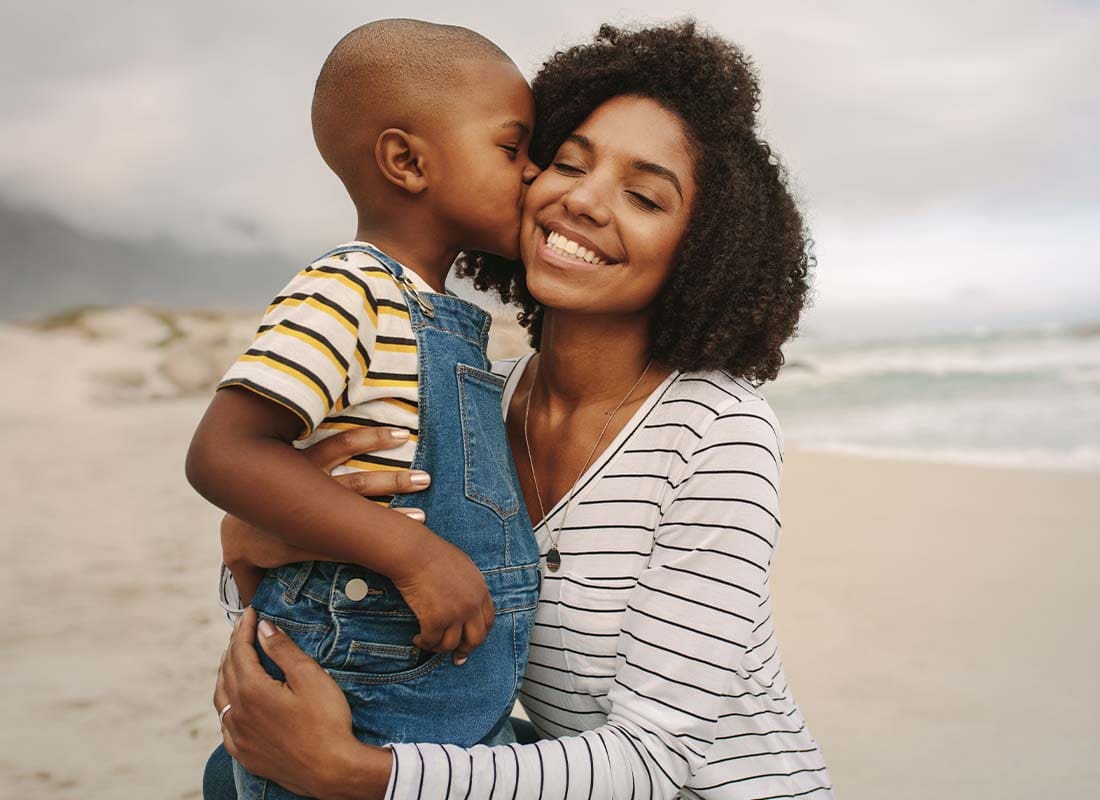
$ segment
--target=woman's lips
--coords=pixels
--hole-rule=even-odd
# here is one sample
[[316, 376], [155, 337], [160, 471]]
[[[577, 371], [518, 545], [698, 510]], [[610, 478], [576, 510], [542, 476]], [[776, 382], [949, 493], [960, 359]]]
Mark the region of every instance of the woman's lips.
[[566, 228], [559, 224], [551, 223], [544, 226], [539, 226], [542, 241], [550, 251], [555, 253], [565, 259], [573, 260], [587, 265], [606, 266], [617, 262], [587, 238]]

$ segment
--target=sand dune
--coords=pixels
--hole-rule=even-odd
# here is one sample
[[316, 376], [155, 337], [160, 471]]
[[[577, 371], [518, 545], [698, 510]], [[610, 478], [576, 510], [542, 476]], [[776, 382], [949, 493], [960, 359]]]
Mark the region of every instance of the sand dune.
[[[1096, 473], [1035, 472], [869, 460], [791, 452], [784, 484], [784, 536], [774, 579], [784, 657], [794, 688], [830, 763], [839, 797], [857, 800], [892, 798], [1075, 798], [1095, 795], [1100, 779], [1100, 726], [1092, 710], [1100, 706], [1100, 606], [1092, 591], [1100, 547]], [[187, 487], [181, 466], [187, 442], [205, 403], [206, 386], [247, 339], [256, 320], [198, 315], [171, 318], [131, 309], [57, 325], [51, 332], [0, 326], [7, 377], [0, 418], [3, 554], [7, 569], [2, 655], [4, 724], [0, 730], [0, 796], [26, 798], [199, 798], [202, 763], [219, 736], [211, 701], [214, 671], [228, 632], [215, 601], [217, 513]]]

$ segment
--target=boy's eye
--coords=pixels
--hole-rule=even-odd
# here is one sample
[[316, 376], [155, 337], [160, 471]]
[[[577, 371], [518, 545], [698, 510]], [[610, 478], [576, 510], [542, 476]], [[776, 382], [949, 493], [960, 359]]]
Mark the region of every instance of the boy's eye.
[[560, 172], [570, 175], [582, 174], [583, 170], [573, 165], [563, 162], [556, 162], [552, 165]]
[[501, 149], [502, 149], [509, 153], [510, 158], [514, 160], [518, 155], [519, 147], [515, 145], [501, 145]]

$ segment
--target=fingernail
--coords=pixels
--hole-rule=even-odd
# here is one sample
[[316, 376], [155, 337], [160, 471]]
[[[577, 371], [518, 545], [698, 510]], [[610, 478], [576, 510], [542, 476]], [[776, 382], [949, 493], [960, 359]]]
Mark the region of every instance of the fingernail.
[[414, 485], [425, 486], [430, 484], [431, 478], [429, 473], [421, 471], [412, 471], [410, 474], [410, 482]]
[[266, 619], [260, 621], [258, 627], [259, 631], [265, 638], [269, 638], [276, 633], [276, 627]]
[[419, 509], [410, 509], [405, 513], [412, 519], [419, 522], [424, 522], [426, 518], [425, 512]]
[[390, 434], [393, 439], [399, 441], [407, 441], [410, 437], [410, 432], [405, 429], [395, 428], [390, 430]]
[[463, 657], [459, 659], [458, 659], [454, 662], [456, 666], [461, 666], [465, 664], [468, 660], [468, 657]]

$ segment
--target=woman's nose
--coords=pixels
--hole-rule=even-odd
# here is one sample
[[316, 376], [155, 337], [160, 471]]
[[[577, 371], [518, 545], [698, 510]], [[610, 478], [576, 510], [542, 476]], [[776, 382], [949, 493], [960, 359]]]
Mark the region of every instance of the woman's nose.
[[581, 180], [574, 183], [570, 189], [562, 198], [561, 203], [569, 213], [576, 217], [583, 217], [598, 225], [606, 225], [610, 220], [610, 213], [607, 205], [604, 201], [598, 188], [590, 181]]

